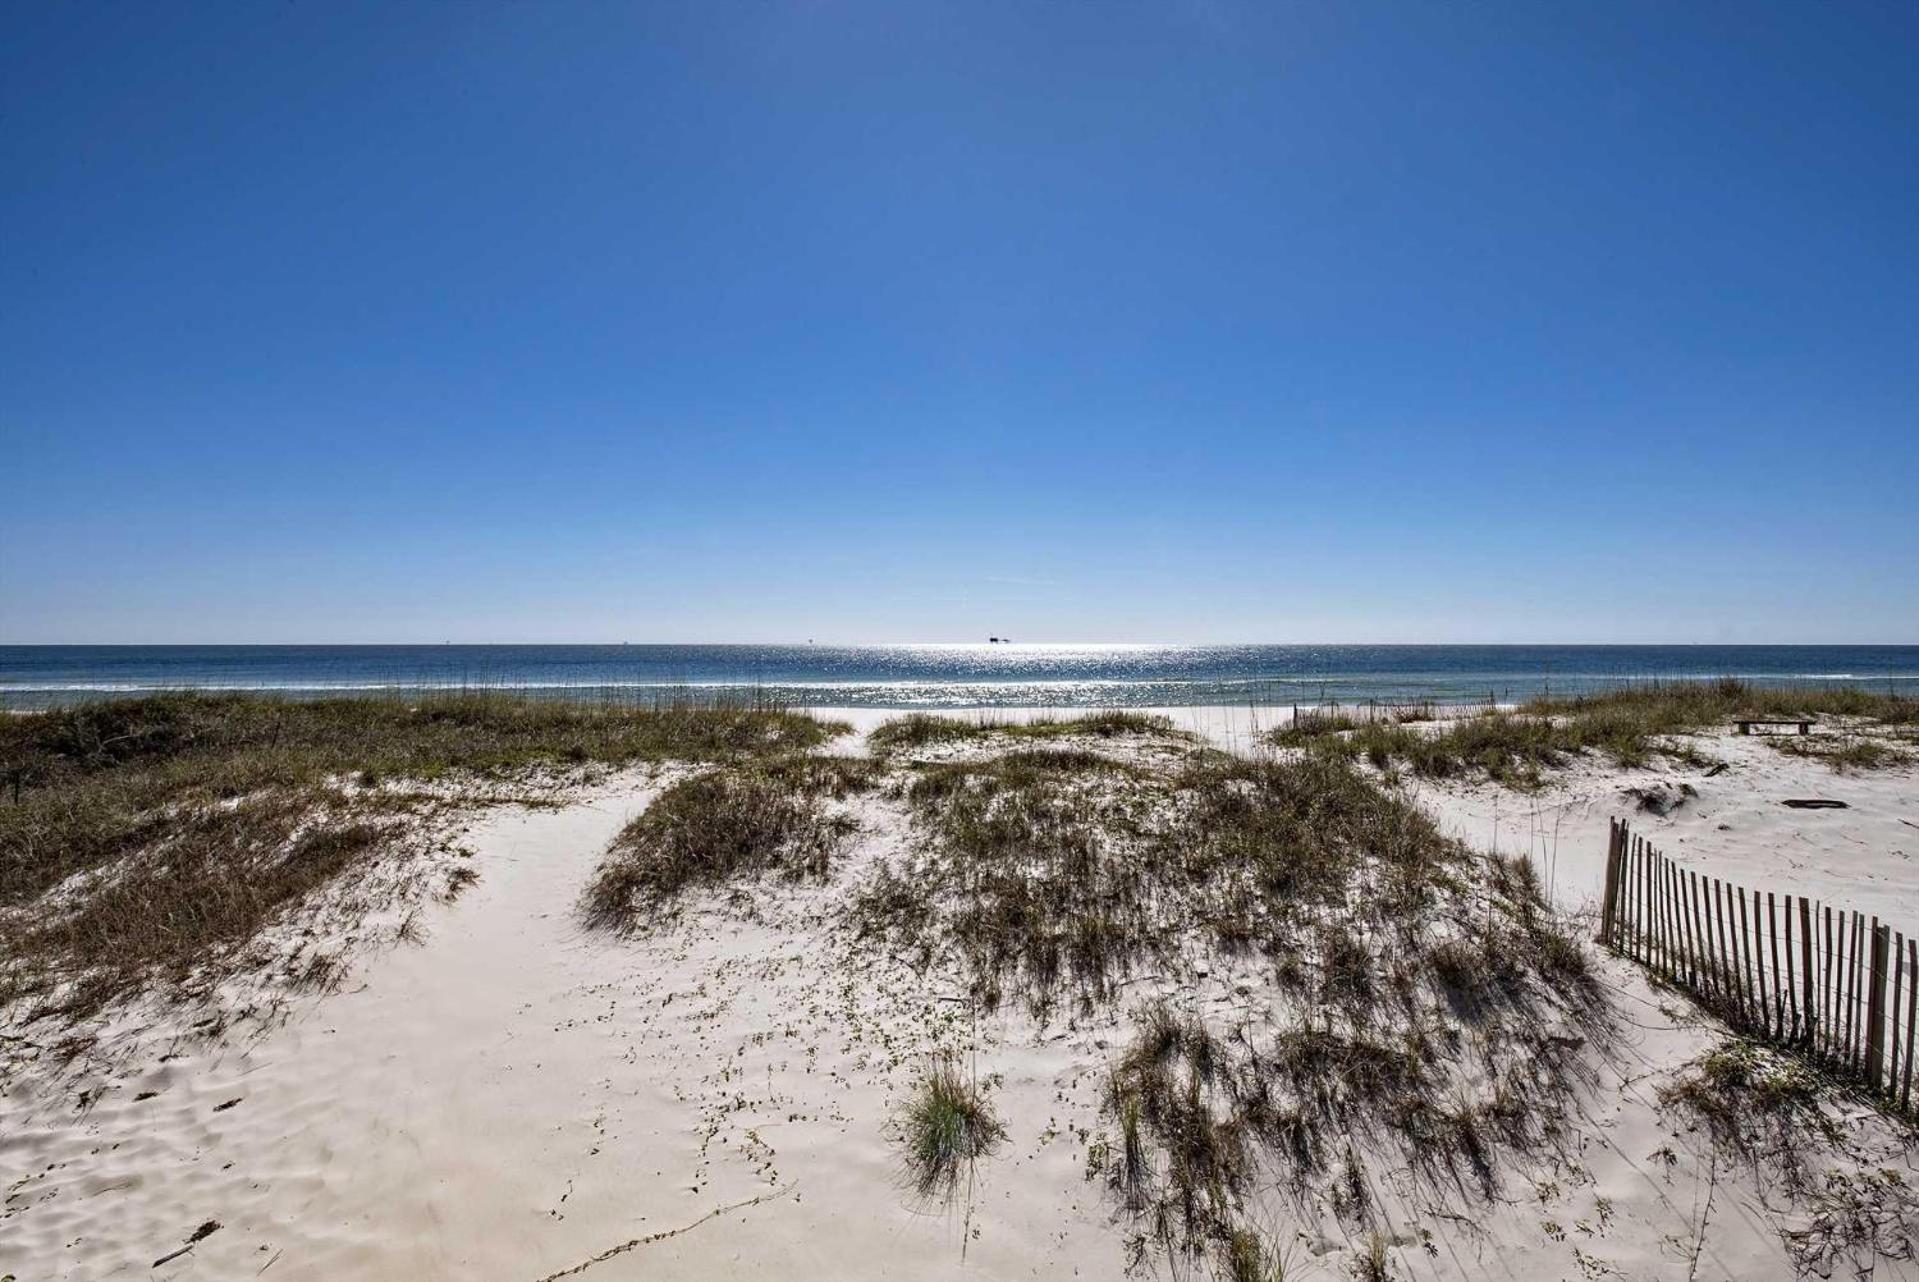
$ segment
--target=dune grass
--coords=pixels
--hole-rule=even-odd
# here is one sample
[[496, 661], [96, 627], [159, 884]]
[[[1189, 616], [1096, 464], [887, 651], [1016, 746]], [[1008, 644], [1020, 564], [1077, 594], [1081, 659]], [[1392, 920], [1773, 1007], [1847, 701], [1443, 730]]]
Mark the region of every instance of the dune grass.
[[1105, 739], [1148, 736], [1171, 740], [1185, 740], [1191, 736], [1175, 728], [1167, 717], [1119, 710], [1104, 710], [1065, 718], [1047, 717], [1024, 721], [989, 717], [972, 719], [932, 714], [916, 713], [887, 721], [873, 731], [868, 740], [879, 751], [911, 750], [944, 743], [987, 740], [1000, 736], [1013, 741], [1049, 740], [1077, 736]]
[[1829, 1079], [1788, 1053], [1747, 1040], [1728, 1037], [1689, 1064], [1659, 1091], [1660, 1104], [1703, 1132], [1730, 1163], [1750, 1167], [1767, 1185], [1789, 1198], [1797, 1213], [1783, 1240], [1800, 1276], [1833, 1277], [1841, 1265], [1864, 1278], [1887, 1260], [1911, 1260], [1919, 1243], [1919, 1189], [1904, 1170], [1916, 1136], [1910, 1120], [1894, 1119], [1897, 1129], [1885, 1140], [1875, 1140], [1872, 1129], [1858, 1127], [1851, 1117], [1850, 1084]]
[[243, 964], [248, 943], [301, 905], [386, 856], [405, 853], [421, 819], [481, 784], [526, 780], [539, 772], [669, 759], [726, 760], [816, 746], [835, 730], [819, 721], [770, 708], [676, 705], [642, 708], [525, 699], [502, 694], [294, 701], [243, 695], [178, 693], [0, 717], [0, 1005], [29, 1001], [35, 1013], [85, 1022], [114, 1001], [160, 982], [213, 981]]
[[671, 912], [682, 893], [695, 886], [718, 887], [739, 878], [774, 872], [793, 878], [824, 876], [831, 856], [853, 829], [849, 817], [827, 812], [822, 797], [843, 797], [871, 787], [875, 769], [870, 761], [848, 758], [806, 757], [718, 768], [671, 785], [616, 837], [583, 895], [582, 910], [589, 925], [624, 932], [640, 929]]
[[1674, 731], [1731, 722], [1735, 718], [1852, 718], [1888, 725], [1919, 725], [1919, 696], [1872, 690], [1856, 685], [1824, 685], [1813, 687], [1782, 687], [1761, 685], [1735, 678], [1704, 681], [1653, 681], [1585, 695], [1534, 699], [1523, 706], [1532, 714], [1573, 716], [1612, 715], [1634, 718]]
[[[1381, 770], [1403, 769], [1425, 779], [1483, 776], [1513, 787], [1536, 787], [1547, 773], [1591, 753], [1624, 767], [1642, 767], [1662, 758], [1701, 765], [1708, 759], [1684, 738], [1743, 718], [1792, 717], [1843, 719], [1846, 725], [1906, 726], [1919, 722], [1919, 698], [1876, 693], [1853, 687], [1783, 691], [1730, 679], [1719, 681], [1652, 683], [1578, 697], [1531, 700], [1515, 710], [1464, 711], [1453, 721], [1428, 732], [1393, 717], [1360, 717], [1338, 710], [1315, 710], [1267, 736], [1273, 747], [1303, 748], [1314, 754], [1366, 761]], [[1878, 768], [1902, 763], [1904, 754], [1853, 734], [1842, 748], [1822, 743], [1780, 748], [1818, 757], [1837, 768]]]
[[1331, 1198], [1359, 1226], [1367, 1162], [1389, 1152], [1435, 1196], [1495, 1197], [1500, 1155], [1554, 1143], [1581, 1074], [1576, 1049], [1608, 1028], [1607, 1003], [1584, 944], [1547, 906], [1530, 863], [1479, 857], [1349, 764], [1318, 755], [1256, 762], [1193, 749], [1168, 762], [1120, 762], [1080, 748], [1033, 748], [917, 768], [904, 796], [922, 842], [901, 858], [874, 869], [853, 900], [852, 920], [896, 956], [929, 969], [953, 967], [984, 1007], [1018, 1003], [1040, 1020], [1119, 1005], [1135, 980], [1190, 993], [1204, 974], [1229, 964], [1266, 970], [1277, 994], [1259, 1020], [1215, 1022], [1160, 1000], [1132, 1012], [1132, 1038], [1111, 1070], [1105, 1105], [1110, 1130], [1093, 1143], [1088, 1160], [1141, 1230], [1137, 1248], [1234, 1273], [1278, 1258], [1247, 1216], [1248, 1200], [1276, 1173], [1289, 1173], [1294, 1196]]
[[961, 1178], [978, 1160], [990, 1154], [1005, 1138], [1005, 1129], [978, 1084], [962, 1074], [954, 1059], [942, 1056], [929, 1065], [916, 1084], [898, 1119], [899, 1134], [913, 1188], [922, 1199], [949, 1201], [957, 1194]]
[[181, 813], [264, 791], [298, 794], [348, 779], [373, 784], [389, 779], [432, 781], [451, 775], [503, 777], [532, 769], [673, 759], [706, 760], [817, 746], [834, 728], [811, 718], [772, 709], [727, 706], [636, 708], [464, 693], [413, 700], [375, 698], [306, 701], [185, 693], [98, 703], [0, 719], [0, 905], [22, 903], [69, 876], [142, 848], [173, 827]]
[[1838, 772], [1879, 770], [1910, 764], [1916, 759], [1908, 741], [1898, 744], [1858, 735], [1847, 735], [1836, 740], [1819, 737], [1783, 737], [1772, 740], [1771, 747], [1785, 755], [1820, 761]]

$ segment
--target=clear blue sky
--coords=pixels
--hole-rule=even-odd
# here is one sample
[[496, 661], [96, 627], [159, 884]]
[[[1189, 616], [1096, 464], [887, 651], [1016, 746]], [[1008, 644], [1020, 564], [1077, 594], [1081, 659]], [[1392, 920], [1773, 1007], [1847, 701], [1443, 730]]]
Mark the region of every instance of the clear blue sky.
[[1007, 633], [1032, 641], [1919, 641], [1919, 4], [1165, 3], [7, 4], [0, 63], [0, 641], [929, 640]]

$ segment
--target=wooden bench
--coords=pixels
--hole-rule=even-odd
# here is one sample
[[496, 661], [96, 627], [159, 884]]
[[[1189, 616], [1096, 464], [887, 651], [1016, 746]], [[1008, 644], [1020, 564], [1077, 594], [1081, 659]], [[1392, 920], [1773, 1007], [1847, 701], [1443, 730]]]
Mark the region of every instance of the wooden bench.
[[1809, 734], [1812, 723], [1811, 719], [1783, 718], [1750, 718], [1746, 719], [1735, 719], [1736, 733], [1740, 735], [1751, 735], [1753, 726], [1774, 727], [1796, 726], [1798, 735], [1805, 736]]

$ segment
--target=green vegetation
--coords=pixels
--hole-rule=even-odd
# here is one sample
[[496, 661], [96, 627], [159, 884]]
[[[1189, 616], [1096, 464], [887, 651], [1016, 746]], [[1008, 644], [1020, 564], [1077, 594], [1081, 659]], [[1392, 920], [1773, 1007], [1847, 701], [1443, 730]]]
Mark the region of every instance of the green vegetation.
[[[211, 984], [247, 963], [247, 946], [272, 924], [385, 857], [418, 854], [417, 821], [473, 795], [472, 785], [507, 786], [552, 771], [670, 759], [725, 760], [814, 747], [835, 730], [809, 718], [768, 708], [672, 706], [642, 708], [531, 700], [496, 694], [308, 701], [181, 693], [0, 717], [0, 1005], [30, 1000], [35, 1013], [80, 1022], [157, 982]], [[301, 973], [312, 977], [328, 968], [316, 959]], [[472, 879], [455, 873], [449, 890]]]
[[943, 743], [988, 740], [997, 736], [1015, 740], [1047, 740], [1078, 735], [1106, 739], [1131, 736], [1179, 740], [1191, 738], [1163, 716], [1108, 710], [1067, 718], [1042, 718], [1026, 721], [986, 718], [972, 719], [917, 713], [885, 722], [871, 733], [870, 742], [879, 751], [915, 749]]
[[905, 794], [916, 819], [932, 838], [918, 854], [882, 868], [861, 891], [855, 910], [864, 927], [928, 965], [940, 952], [956, 952], [989, 1007], [1012, 989], [1043, 1015], [1068, 984], [1084, 1003], [1110, 998], [1115, 984], [1144, 964], [1171, 965], [1194, 943], [1232, 953], [1253, 950], [1288, 963], [1287, 974], [1310, 975], [1298, 959], [1323, 942], [1329, 961], [1318, 981], [1327, 993], [1362, 1009], [1387, 987], [1376, 945], [1352, 955], [1381, 924], [1414, 922], [1456, 891], [1472, 861], [1468, 851], [1442, 835], [1421, 811], [1393, 797], [1341, 762], [1321, 758], [1260, 762], [1194, 752], [1173, 769], [1153, 770], [1085, 752], [1031, 750], [922, 769]]
[[1857, 1126], [1844, 1084], [1830, 1081], [1794, 1057], [1750, 1041], [1727, 1039], [1693, 1062], [1659, 1093], [1661, 1105], [1702, 1126], [1716, 1148], [1734, 1163], [1752, 1168], [1765, 1185], [1793, 1199], [1796, 1224], [1784, 1233], [1786, 1248], [1800, 1276], [1831, 1277], [1842, 1263], [1863, 1278], [1884, 1260], [1912, 1260], [1916, 1244], [1912, 1226], [1919, 1223], [1919, 1192], [1900, 1168], [1907, 1166], [1915, 1137], [1909, 1120], [1895, 1118], [1889, 1145], [1872, 1140], [1873, 1130]]
[[1803, 1190], [1808, 1179], [1796, 1147], [1797, 1138], [1808, 1128], [1830, 1141], [1841, 1137], [1819, 1106], [1828, 1089], [1817, 1073], [1800, 1060], [1771, 1051], [1753, 1042], [1727, 1039], [1695, 1061], [1660, 1093], [1661, 1104], [1683, 1110], [1707, 1126], [1715, 1139], [1733, 1148], [1748, 1160], [1760, 1156], [1782, 1141], [1791, 1145], [1791, 1179]]
[[950, 1200], [958, 1190], [961, 1175], [1004, 1140], [1005, 1129], [977, 1084], [963, 1077], [952, 1058], [937, 1059], [920, 1078], [899, 1119], [899, 1131], [914, 1188], [921, 1198]]
[[1761, 686], [1735, 678], [1695, 682], [1650, 682], [1588, 695], [1533, 700], [1524, 709], [1534, 714], [1575, 716], [1611, 714], [1634, 717], [1675, 732], [1747, 718], [1853, 718], [1890, 725], [1919, 725], [1919, 696], [1876, 692], [1857, 686], [1783, 687]]
[[623, 931], [635, 929], [669, 910], [679, 894], [693, 885], [714, 886], [772, 870], [790, 877], [824, 876], [831, 855], [853, 830], [849, 817], [829, 814], [821, 802], [822, 795], [844, 796], [871, 787], [873, 770], [870, 762], [847, 758], [811, 757], [721, 768], [673, 784], [617, 836], [584, 895], [582, 908], [590, 925]]
[[1090, 1145], [1089, 1162], [1142, 1230], [1136, 1245], [1238, 1277], [1278, 1261], [1247, 1217], [1247, 1201], [1277, 1172], [1289, 1172], [1294, 1196], [1326, 1196], [1356, 1226], [1366, 1223], [1366, 1152], [1393, 1151], [1434, 1196], [1494, 1197], [1501, 1151], [1530, 1151], [1557, 1138], [1578, 1077], [1578, 1048], [1608, 1029], [1607, 1005], [1583, 943], [1547, 908], [1530, 863], [1482, 858], [1442, 835], [1426, 816], [1342, 761], [1319, 755], [1255, 762], [1198, 750], [1149, 765], [1074, 748], [1030, 749], [918, 768], [903, 795], [924, 841], [868, 876], [851, 909], [858, 927], [918, 966], [956, 969], [983, 1006], [1019, 1001], [1042, 1020], [1069, 1002], [1077, 1012], [1117, 1003], [1129, 978], [1188, 992], [1217, 965], [1265, 968], [1278, 994], [1260, 1019], [1218, 1023], [1157, 1000], [1133, 1013], [1133, 1038], [1111, 1071], [1105, 1108], [1114, 1131]]
[[1794, 737], [1774, 739], [1772, 746], [1782, 754], [1820, 761], [1840, 773], [1850, 770], [1874, 770], [1909, 764], [1915, 759], [1913, 752], [1904, 746], [1858, 735], [1847, 735], [1836, 739], [1821, 737]]
[[[1903, 726], [1919, 723], [1919, 699], [1854, 689], [1779, 690], [1728, 679], [1714, 682], [1656, 683], [1572, 698], [1532, 700], [1515, 711], [1462, 711], [1457, 719], [1428, 732], [1392, 716], [1360, 718], [1338, 709], [1314, 710], [1267, 736], [1272, 746], [1302, 748], [1315, 755], [1366, 760], [1380, 770], [1403, 769], [1426, 779], [1482, 775], [1513, 787], [1535, 787], [1545, 773], [1591, 752], [1627, 768], [1647, 765], [1660, 756], [1700, 765], [1707, 759], [1681, 738], [1743, 718], [1844, 718], [1849, 725]], [[1906, 754], [1854, 734], [1838, 748], [1819, 741], [1781, 749], [1819, 758], [1837, 767], [1870, 768], [1901, 763]]]
[[1375, 726], [1397, 726], [1438, 720], [1442, 714], [1438, 705], [1428, 702], [1398, 705], [1366, 705], [1347, 708], [1337, 704], [1321, 707], [1296, 707], [1293, 720], [1269, 733], [1266, 739], [1275, 746], [1286, 747], [1307, 746], [1327, 735], [1351, 732]]

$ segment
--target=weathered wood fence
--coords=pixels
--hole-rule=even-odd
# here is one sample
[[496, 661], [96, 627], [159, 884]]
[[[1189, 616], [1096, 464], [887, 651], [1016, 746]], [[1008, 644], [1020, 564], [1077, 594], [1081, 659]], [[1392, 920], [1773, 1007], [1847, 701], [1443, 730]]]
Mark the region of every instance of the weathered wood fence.
[[1919, 983], [1919, 942], [1859, 913], [1835, 909], [1804, 897], [1743, 888], [1681, 867], [1657, 851], [1620, 820], [1612, 821], [1598, 942], [1654, 970], [1740, 1030], [1803, 1053], [1831, 1071], [1855, 1078], [1900, 1110], [1912, 1110]]

